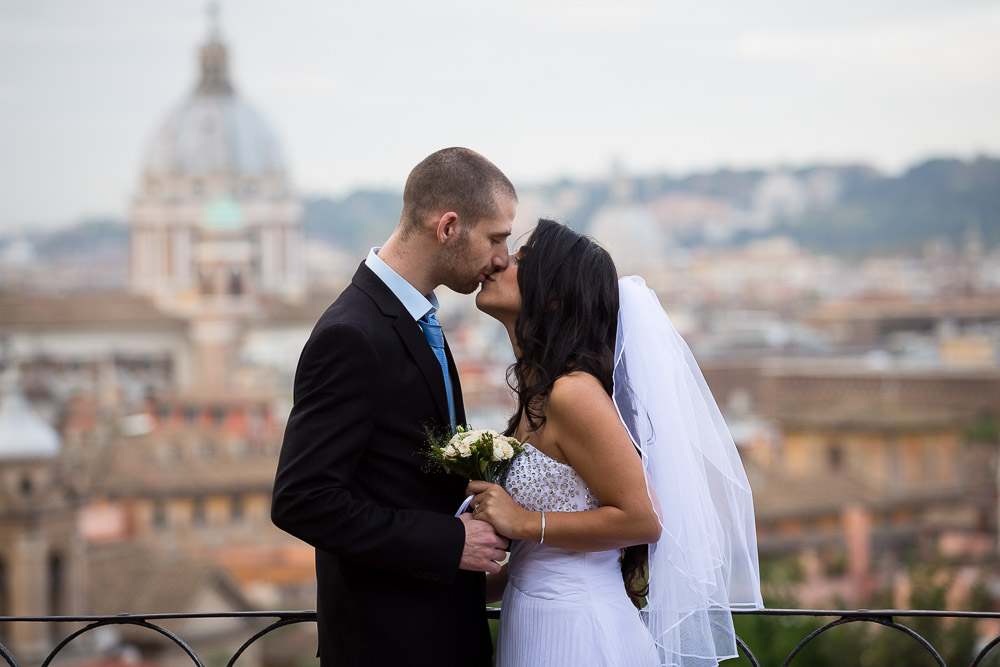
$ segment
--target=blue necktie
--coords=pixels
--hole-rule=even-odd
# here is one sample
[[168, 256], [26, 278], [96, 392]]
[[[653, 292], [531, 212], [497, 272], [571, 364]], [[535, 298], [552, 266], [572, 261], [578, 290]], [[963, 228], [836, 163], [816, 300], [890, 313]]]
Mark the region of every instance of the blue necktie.
[[452, 393], [452, 385], [445, 352], [443, 330], [433, 310], [418, 321], [428, 342], [432, 349], [442, 369], [446, 392], [450, 421], [453, 433], [456, 426], [456, 420], [454, 404]]

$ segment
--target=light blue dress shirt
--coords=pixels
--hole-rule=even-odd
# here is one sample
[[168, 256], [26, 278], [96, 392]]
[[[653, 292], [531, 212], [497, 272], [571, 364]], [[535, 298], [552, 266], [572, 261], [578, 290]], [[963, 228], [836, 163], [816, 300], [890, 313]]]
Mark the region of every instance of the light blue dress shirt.
[[433, 290], [426, 296], [422, 295], [409, 283], [384, 262], [377, 254], [380, 248], [372, 248], [365, 263], [386, 285], [401, 302], [423, 331], [441, 367], [446, 393], [451, 426], [453, 431], [456, 425], [455, 408], [452, 383], [444, 349], [444, 340], [442, 330], [435, 316], [430, 321], [436, 333], [436, 339], [421, 321], [425, 316], [433, 316], [438, 310], [439, 302]]
[[384, 262], [376, 253], [382, 248], [376, 247], [371, 249], [365, 261], [366, 266], [372, 270], [402, 303], [409, 314], [417, 321], [430, 312], [436, 313], [439, 307], [438, 299], [433, 291], [426, 296], [420, 294], [418, 290], [409, 283]]

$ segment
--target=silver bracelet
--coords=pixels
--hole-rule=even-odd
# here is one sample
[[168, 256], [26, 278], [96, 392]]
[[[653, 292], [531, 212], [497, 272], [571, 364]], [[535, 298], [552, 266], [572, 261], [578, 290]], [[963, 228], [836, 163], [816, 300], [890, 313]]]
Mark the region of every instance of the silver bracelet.
[[541, 535], [540, 539], [539, 544], [544, 544], [546, 523], [545, 518], [545, 513], [543, 509], [541, 512]]

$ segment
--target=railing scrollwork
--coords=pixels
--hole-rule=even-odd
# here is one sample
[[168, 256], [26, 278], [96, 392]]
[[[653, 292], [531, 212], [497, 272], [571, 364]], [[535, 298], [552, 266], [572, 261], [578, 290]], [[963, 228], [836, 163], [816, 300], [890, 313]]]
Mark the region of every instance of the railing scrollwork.
[[[165, 637], [182, 650], [196, 667], [205, 667], [204, 663], [192, 647], [175, 633], [153, 621], [170, 621], [188, 619], [233, 619], [276, 618], [273, 622], [255, 633], [245, 641], [227, 662], [227, 667], [232, 667], [243, 653], [260, 638], [277, 629], [295, 624], [316, 621], [316, 611], [279, 611], [212, 613], [169, 613], [138, 615], [122, 614], [107, 616], [49, 616], [27, 617], [0, 617], [0, 627], [7, 623], [88, 623], [85, 627], [76, 630], [60, 641], [48, 654], [40, 667], [48, 667], [56, 656], [70, 643], [82, 635], [98, 628], [117, 625], [130, 625], [148, 629]], [[7, 647], [0, 642], [0, 655], [10, 667], [22, 667]]]
[[[256, 642], [273, 631], [292, 625], [316, 621], [316, 611], [255, 611], [251, 612], [160, 614], [121, 614], [109, 616], [70, 616], [0, 617], [0, 629], [9, 624], [24, 623], [86, 623], [84, 627], [73, 631], [52, 648], [40, 666], [48, 667], [64, 648], [82, 635], [101, 627], [120, 625], [130, 625], [148, 629], [165, 637], [182, 650], [196, 667], [205, 667], [204, 662], [190, 645], [173, 631], [163, 627], [162, 622], [189, 619], [273, 619], [271, 623], [254, 633], [244, 641], [227, 662], [226, 667], [233, 667], [244, 653]], [[804, 637], [781, 663], [781, 667], [789, 667], [805, 647], [818, 637], [832, 628], [855, 623], [872, 623], [893, 629], [910, 637], [922, 647], [939, 667], [947, 667], [938, 650], [920, 634], [897, 619], [904, 618], [930, 617], [939, 619], [974, 618], [1000, 620], [1000, 612], [929, 611], [919, 610], [824, 610], [802, 609], [764, 609], [760, 610], [733, 612], [737, 615], [775, 616], [810, 616], [818, 619], [833, 618]], [[981, 647], [970, 667], [978, 667], [1000, 642], [1000, 635]], [[735, 637], [739, 653], [747, 658], [752, 667], [761, 667], [761, 663], [741, 637]], [[23, 667], [8, 647], [0, 642], [0, 666], [4, 663], [10, 667]], [[496, 620], [500, 615], [499, 608], [487, 608], [487, 617]]]

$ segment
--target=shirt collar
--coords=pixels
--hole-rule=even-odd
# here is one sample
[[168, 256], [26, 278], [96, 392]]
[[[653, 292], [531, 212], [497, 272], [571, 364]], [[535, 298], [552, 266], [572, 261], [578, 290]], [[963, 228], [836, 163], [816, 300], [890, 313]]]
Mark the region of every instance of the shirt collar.
[[397, 273], [377, 255], [381, 247], [373, 247], [366, 258], [365, 263], [402, 303], [404, 307], [414, 320], [419, 320], [429, 313], [438, 311], [439, 302], [433, 290], [427, 295], [421, 295], [419, 291]]

